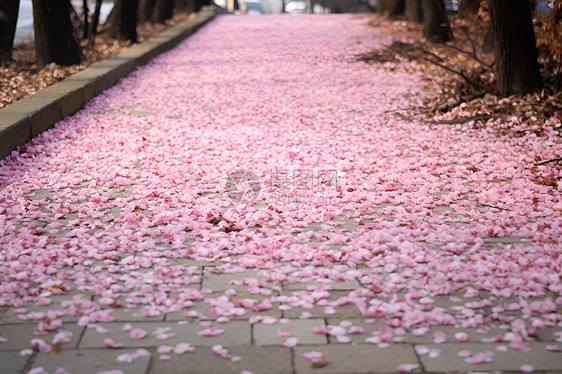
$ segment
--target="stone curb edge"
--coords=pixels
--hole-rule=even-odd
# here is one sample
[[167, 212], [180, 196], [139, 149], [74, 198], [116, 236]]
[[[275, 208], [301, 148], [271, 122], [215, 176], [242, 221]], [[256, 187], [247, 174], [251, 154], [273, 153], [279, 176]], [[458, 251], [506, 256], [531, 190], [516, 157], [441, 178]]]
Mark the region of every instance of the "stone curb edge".
[[138, 45], [132, 47], [117, 55], [90, 66], [83, 70], [70, 76], [63, 80], [32, 95], [26, 97], [0, 110], [0, 160], [4, 159], [20, 146], [39, 134], [53, 127], [58, 121], [77, 112], [93, 98], [142, 65], [164, 52], [170, 50], [206, 23], [215, 17], [217, 11], [211, 6], [202, 9], [193, 20], [172, 27]]

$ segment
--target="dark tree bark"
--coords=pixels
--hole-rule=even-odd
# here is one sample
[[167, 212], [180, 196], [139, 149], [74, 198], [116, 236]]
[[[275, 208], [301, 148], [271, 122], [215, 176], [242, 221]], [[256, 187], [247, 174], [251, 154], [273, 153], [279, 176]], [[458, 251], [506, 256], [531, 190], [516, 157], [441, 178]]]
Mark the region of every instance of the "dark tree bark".
[[102, 0], [96, 0], [96, 3], [94, 12], [88, 35], [88, 45], [90, 48], [93, 47], [94, 43], [95, 36], [97, 32], [97, 28], [99, 23], [100, 12], [101, 8]]
[[421, 0], [406, 0], [405, 3], [405, 17], [407, 21], [414, 22], [421, 22], [423, 18], [422, 13], [421, 4]]
[[159, 23], [165, 23], [166, 20], [172, 18], [173, 14], [174, 4], [174, 0], [156, 0], [154, 9], [153, 20]]
[[19, 9], [20, 0], [4, 0], [0, 2], [0, 62], [4, 62], [10, 60], [12, 55], [13, 42], [14, 38]]
[[112, 13], [113, 15], [109, 21], [108, 34], [112, 37], [122, 40], [129, 40], [132, 42], [137, 42], [137, 34], [136, 30], [137, 20], [137, 14], [138, 0], [120, 0], [115, 3]]
[[458, 15], [462, 18], [466, 18], [470, 16], [471, 15], [475, 15], [478, 11], [480, 6], [481, 0], [462, 0], [459, 6], [458, 13]]
[[176, 0], [175, 5], [175, 6], [179, 11], [186, 12], [190, 13], [194, 11], [195, 7], [195, 3], [194, 0]]
[[89, 11], [87, 1], [85, 1], [83, 2], [84, 12], [83, 10], [84, 18], [84, 25], [83, 34], [82, 38], [84, 39], [88, 38], [89, 26]]
[[80, 63], [80, 48], [78, 43], [74, 36], [73, 27], [70, 18], [71, 6], [69, 1], [53, 0], [33, 0], [34, 28], [37, 65], [42, 66], [52, 62], [62, 65], [71, 65]]
[[452, 39], [452, 35], [449, 24], [448, 18], [443, 0], [422, 0], [423, 24], [424, 28], [423, 32], [425, 39], [441, 42], [445, 42]]
[[150, 21], [152, 17], [156, 1], [157, 0], [140, 0], [139, 2], [138, 15], [138, 20], [139, 22], [143, 22]]
[[379, 8], [379, 12], [387, 15], [392, 17], [400, 15], [404, 13], [404, 8], [405, 4], [404, 0], [379, 0], [378, 3], [380, 4]]
[[508, 96], [514, 94], [520, 95], [540, 90], [543, 86], [542, 77], [540, 73], [537, 55], [536, 43], [532, 20], [530, 4], [528, 0], [488, 0], [494, 43], [496, 82], [496, 89], [501, 96]]
[[[209, 0], [195, 0], [195, 11], [198, 12], [203, 6], [207, 5], [211, 5], [211, 1]], [[288, 1], [284, 0], [283, 5], [283, 12], [285, 12], [285, 6], [287, 2]]]

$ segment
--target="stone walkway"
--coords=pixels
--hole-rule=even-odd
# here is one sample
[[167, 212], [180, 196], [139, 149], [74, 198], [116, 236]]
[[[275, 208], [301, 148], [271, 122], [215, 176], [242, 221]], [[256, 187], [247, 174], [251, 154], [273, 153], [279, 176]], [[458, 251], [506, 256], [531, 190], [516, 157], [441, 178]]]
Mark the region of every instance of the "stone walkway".
[[253, 17], [220, 16], [182, 44], [126, 78], [0, 164], [0, 373], [237, 373], [359, 373], [488, 371], [562, 373], [561, 236], [562, 232], [561, 169], [555, 165], [532, 166], [537, 160], [552, 158], [562, 150], [556, 124], [546, 124], [543, 135], [521, 132], [517, 138], [510, 135], [519, 124], [497, 122], [481, 129], [466, 125], [429, 125], [419, 120], [399, 120], [388, 111], [422, 105], [434, 87], [429, 79], [413, 72], [410, 64], [367, 65], [353, 57], [409, 35], [392, 35], [387, 28], [368, 26], [370, 18], [350, 15], [284, 16]]

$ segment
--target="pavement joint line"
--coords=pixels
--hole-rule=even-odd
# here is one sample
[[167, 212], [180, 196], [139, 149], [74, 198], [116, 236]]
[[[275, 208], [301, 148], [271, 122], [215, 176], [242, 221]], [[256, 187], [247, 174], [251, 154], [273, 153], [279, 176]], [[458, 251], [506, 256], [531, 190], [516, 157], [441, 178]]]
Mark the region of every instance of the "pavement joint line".
[[157, 35], [108, 59], [96, 63], [77, 73], [71, 75], [65, 79], [34, 94], [27, 96], [0, 110], [0, 160], [9, 156], [13, 151], [44, 131], [53, 127], [56, 123], [77, 112], [93, 98], [114, 85], [139, 67], [146, 64], [159, 55], [173, 48], [183, 41], [216, 16], [216, 9], [212, 7], [205, 7], [194, 19], [169, 28]]

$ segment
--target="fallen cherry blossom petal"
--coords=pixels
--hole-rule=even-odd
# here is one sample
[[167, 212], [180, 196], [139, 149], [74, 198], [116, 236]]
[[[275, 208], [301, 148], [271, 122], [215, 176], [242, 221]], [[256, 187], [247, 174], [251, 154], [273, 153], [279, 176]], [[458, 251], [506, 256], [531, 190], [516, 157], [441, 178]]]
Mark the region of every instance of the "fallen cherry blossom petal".
[[213, 327], [211, 327], [197, 333], [199, 334], [197, 335], [210, 337], [219, 335], [224, 333], [225, 331], [225, 330]]
[[139, 340], [144, 338], [147, 334], [147, 332], [143, 329], [139, 328], [135, 328], [130, 331], [130, 338], [133, 339]]
[[178, 354], [182, 354], [188, 352], [192, 352], [196, 349], [193, 347], [188, 343], [179, 343], [175, 346], [174, 351], [174, 353]]
[[446, 342], [447, 341], [447, 337], [446, 334], [441, 331], [437, 331], [434, 333], [434, 337], [433, 342], [437, 344], [441, 344]]
[[461, 342], [466, 342], [468, 339], [468, 334], [464, 332], [455, 332], [454, 335], [455, 339]]
[[401, 364], [397, 365], [397, 369], [399, 372], [406, 373], [410, 372], [415, 369], [419, 368], [419, 364], [415, 364], [405, 363], [403, 364]]
[[113, 339], [109, 338], [105, 338], [104, 340], [103, 338], [103, 343], [106, 347], [114, 349], [118, 349], [123, 347], [123, 344], [114, 342]]
[[298, 343], [298, 339], [294, 337], [289, 337], [291, 338], [286, 339], [284, 343], [282, 344], [286, 347], [295, 347]]

